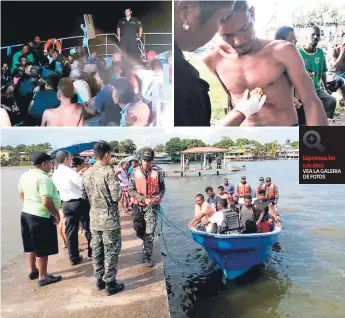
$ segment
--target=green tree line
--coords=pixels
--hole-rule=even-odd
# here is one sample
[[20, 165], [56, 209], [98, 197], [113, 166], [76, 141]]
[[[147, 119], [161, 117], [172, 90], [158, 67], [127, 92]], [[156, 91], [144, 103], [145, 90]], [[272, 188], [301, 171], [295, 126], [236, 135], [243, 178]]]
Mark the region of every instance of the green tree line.
[[[166, 153], [171, 156], [178, 154], [181, 151], [195, 147], [200, 147], [211, 146], [226, 149], [230, 149], [231, 147], [235, 147], [239, 149], [245, 145], [251, 144], [255, 146], [253, 152], [255, 157], [266, 157], [275, 158], [279, 145], [277, 141], [262, 144], [255, 140], [250, 140], [245, 138], [241, 138], [234, 140], [228, 137], [222, 137], [220, 141], [211, 145], [207, 144], [200, 139], [181, 139], [177, 137], [172, 138], [164, 144], [158, 144], [154, 149], [156, 153]], [[26, 155], [31, 157], [32, 153], [41, 151], [44, 152], [48, 152], [52, 150], [51, 144], [47, 143], [31, 145], [22, 144], [15, 146], [1, 146], [1, 151], [9, 151], [10, 153], [8, 159], [2, 154], [1, 161], [2, 166], [10, 165], [14, 166], [19, 164], [20, 158], [19, 153], [25, 153]], [[138, 149], [134, 142], [130, 139], [127, 139], [120, 142], [115, 140], [108, 143], [112, 146], [112, 151], [116, 153], [124, 153], [130, 155], [135, 153]], [[295, 148], [299, 148], [299, 141], [294, 141], [286, 140], [284, 145], [289, 145]], [[195, 160], [200, 159], [196, 154], [194, 157]]]

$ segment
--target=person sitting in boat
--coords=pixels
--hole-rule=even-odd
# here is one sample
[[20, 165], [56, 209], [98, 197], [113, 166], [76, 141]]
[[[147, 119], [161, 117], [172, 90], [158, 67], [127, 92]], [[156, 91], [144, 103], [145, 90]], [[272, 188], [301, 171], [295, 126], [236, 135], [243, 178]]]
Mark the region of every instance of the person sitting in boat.
[[[249, 194], [244, 197], [244, 203], [239, 213], [241, 227], [242, 229], [242, 234], [256, 233], [257, 229], [255, 219], [254, 208], [252, 204], [252, 198]], [[261, 208], [257, 207], [257, 213], [260, 214], [263, 212]]]
[[233, 198], [233, 204], [239, 211], [242, 207], [242, 205], [243, 204], [239, 203], [239, 196], [235, 195]]
[[218, 194], [217, 198], [218, 197], [221, 199], [225, 200], [225, 208], [227, 208], [227, 202], [228, 194], [224, 192], [224, 188], [223, 186], [219, 186], [217, 190], [218, 190]]
[[246, 181], [246, 177], [242, 175], [240, 184], [237, 185], [236, 191], [239, 198], [243, 198], [247, 195], [250, 195], [252, 191], [250, 184], [249, 185]]
[[211, 205], [215, 211], [216, 209], [217, 211], [217, 203], [220, 199], [215, 193], [212, 187], [209, 186], [205, 188], [205, 193], [206, 193], [208, 197], [207, 199], [207, 203]]
[[220, 220], [221, 215], [222, 217], [222, 213], [220, 213], [216, 214], [216, 210], [208, 203], [206, 202], [204, 197], [202, 194], [198, 194], [195, 198], [196, 205], [195, 206], [195, 215], [193, 219], [188, 223], [189, 228], [193, 227], [196, 228], [199, 224], [206, 229], [206, 232], [210, 233], [212, 229], [212, 224], [214, 223], [218, 223]]
[[261, 189], [258, 191], [259, 197], [254, 202], [254, 207], [255, 209], [260, 208], [260, 213], [257, 212], [259, 211], [253, 211], [255, 212], [255, 216], [256, 224], [260, 233], [270, 232], [269, 217], [269, 213], [276, 224], [280, 224], [280, 222], [277, 218], [272, 202], [265, 196], [265, 190]]
[[210, 229], [209, 233], [218, 233], [218, 234], [222, 233], [224, 228], [226, 225], [225, 213], [230, 212], [227, 208], [227, 200], [223, 199], [220, 199], [217, 203], [217, 210], [211, 217], [204, 221], [203, 222], [204, 226], [209, 230]]
[[223, 183], [224, 192], [228, 194], [232, 194], [233, 195], [235, 191], [234, 187], [231, 183], [230, 185], [227, 178], [224, 178]]
[[278, 188], [276, 185], [271, 182], [271, 178], [270, 177], [266, 177], [265, 182], [266, 183], [261, 186], [261, 189], [265, 190], [265, 196], [271, 201], [273, 205], [276, 205], [279, 197], [279, 193]]
[[256, 198], [258, 198], [259, 194], [258, 196], [258, 192], [262, 187], [263, 186], [265, 185], [264, 178], [265, 177], [260, 177], [259, 180], [259, 182], [256, 187]]

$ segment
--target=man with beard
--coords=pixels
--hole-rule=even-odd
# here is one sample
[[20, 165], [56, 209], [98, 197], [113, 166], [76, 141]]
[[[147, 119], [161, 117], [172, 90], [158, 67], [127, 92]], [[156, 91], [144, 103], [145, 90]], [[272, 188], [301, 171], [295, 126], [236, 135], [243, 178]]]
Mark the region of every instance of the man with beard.
[[322, 80], [324, 86], [327, 90], [327, 76], [326, 74], [328, 70], [324, 53], [322, 48], [316, 48], [320, 40], [320, 28], [314, 25], [310, 30], [310, 35], [308, 47], [299, 49], [301, 55], [304, 61], [305, 67], [312, 80], [314, 84], [317, 95], [321, 101], [327, 114], [327, 118], [332, 119], [334, 115], [334, 113], [336, 106], [336, 99], [332, 97], [330, 91], [324, 91], [320, 86], [320, 80]]
[[326, 115], [321, 102], [317, 96], [311, 80], [304, 68], [303, 62], [295, 46], [289, 42], [264, 40], [255, 37], [254, 20], [255, 12], [253, 7], [249, 8], [247, 1], [237, 1], [231, 14], [227, 17], [220, 20], [218, 33], [223, 40], [210, 49], [204, 60], [209, 69], [217, 76], [223, 87], [230, 96], [234, 104], [238, 104], [246, 89], [253, 90], [259, 87], [267, 97], [265, 105], [255, 114], [247, 118], [241, 125], [250, 126], [298, 126], [298, 120], [293, 101], [293, 88], [294, 86], [305, 108], [307, 125], [328, 125]]

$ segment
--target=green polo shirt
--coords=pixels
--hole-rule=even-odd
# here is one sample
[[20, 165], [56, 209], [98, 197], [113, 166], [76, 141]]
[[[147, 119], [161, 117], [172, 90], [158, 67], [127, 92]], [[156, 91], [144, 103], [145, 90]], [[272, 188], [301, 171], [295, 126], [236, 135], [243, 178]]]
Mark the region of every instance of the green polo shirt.
[[[17, 51], [13, 56], [12, 62], [11, 73], [13, 74], [15, 70], [19, 67], [20, 63], [19, 58], [23, 55], [21, 51]], [[28, 53], [26, 57], [27, 57], [27, 61], [31, 63], [34, 63], [35, 61], [32, 53]]]
[[49, 177], [47, 173], [40, 169], [32, 168], [20, 178], [18, 188], [19, 192], [24, 193], [24, 197], [23, 212], [37, 216], [46, 218], [50, 218], [51, 214], [49, 212], [44, 206], [42, 202], [42, 197], [50, 197], [53, 201], [57, 210], [60, 209], [61, 203], [60, 197], [56, 187], [52, 180]]
[[300, 48], [299, 51], [304, 61], [305, 67], [308, 73], [311, 77], [313, 81], [316, 91], [320, 90], [321, 88], [319, 83], [323, 74], [327, 72], [328, 70], [323, 50], [320, 48], [316, 48], [316, 49], [315, 53], [308, 53], [302, 48]]

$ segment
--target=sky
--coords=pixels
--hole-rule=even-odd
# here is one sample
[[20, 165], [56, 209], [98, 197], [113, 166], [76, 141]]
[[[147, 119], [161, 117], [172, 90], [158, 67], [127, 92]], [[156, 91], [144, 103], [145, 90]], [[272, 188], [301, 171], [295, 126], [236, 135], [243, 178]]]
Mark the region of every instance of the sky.
[[298, 140], [299, 136], [299, 132], [298, 128], [289, 127], [275, 128], [241, 128], [237, 127], [231, 128], [176, 128], [172, 129], [146, 128], [82, 128], [42, 128], [38, 129], [28, 128], [13, 128], [1, 129], [1, 145], [35, 144], [40, 143], [50, 143], [54, 149], [78, 143], [102, 140], [110, 141], [114, 140], [121, 141], [127, 139], [131, 139], [138, 147], [147, 146], [154, 147], [159, 144], [164, 144], [171, 138], [176, 137], [190, 139], [201, 139], [207, 144], [213, 144], [221, 140], [221, 136], [229, 137], [234, 140], [241, 138], [245, 138], [263, 143], [271, 142], [277, 139], [279, 143], [284, 143], [288, 138], [292, 141]]
[[144, 32], [171, 32], [172, 28], [172, 6], [170, 1], [164, 1], [160, 2], [152, 1], [51, 1], [47, 2], [37, 1], [10, 1], [1, 2], [1, 24], [2, 28], [1, 41], [1, 46], [13, 45], [15, 44], [26, 43], [31, 40], [37, 35], [41, 36], [42, 41], [51, 38], [59, 38], [83, 35], [79, 24], [84, 23], [83, 14], [92, 14], [97, 34], [106, 33], [116, 33], [116, 29], [118, 21], [123, 18], [125, 9], [130, 7], [133, 12], [133, 16], [138, 18], [142, 21], [144, 28]]

